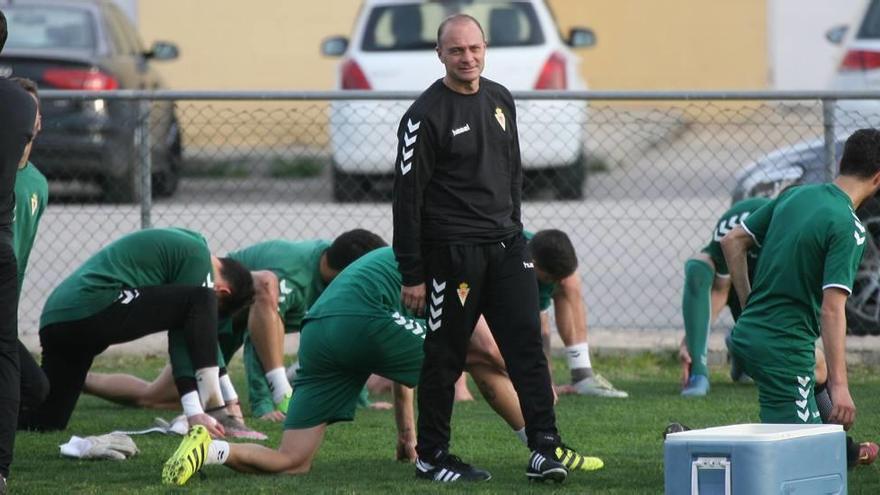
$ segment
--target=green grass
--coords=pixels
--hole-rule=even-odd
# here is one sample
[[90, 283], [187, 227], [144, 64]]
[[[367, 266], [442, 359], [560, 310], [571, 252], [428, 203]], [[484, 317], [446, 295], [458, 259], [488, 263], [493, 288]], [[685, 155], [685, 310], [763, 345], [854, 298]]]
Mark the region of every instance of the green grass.
[[269, 167], [269, 176], [275, 178], [302, 178], [317, 177], [327, 165], [327, 160], [318, 157], [304, 156], [300, 156], [291, 159], [287, 159], [278, 157], [273, 159]]
[[[605, 458], [606, 469], [593, 473], [576, 473], [560, 486], [529, 485], [523, 478], [528, 452], [482, 400], [456, 405], [453, 424], [453, 452], [494, 473], [492, 482], [466, 487], [469, 493], [509, 493], [513, 492], [618, 494], [663, 493], [663, 454], [661, 431], [670, 419], [698, 427], [758, 421], [755, 387], [732, 385], [722, 369], [713, 369], [712, 391], [708, 398], [684, 400], [678, 397], [677, 367], [671, 355], [643, 355], [624, 357], [600, 357], [593, 364], [617, 386], [630, 392], [630, 399], [618, 400], [563, 396], [557, 408], [558, 423], [565, 441], [581, 450]], [[356, 422], [330, 426], [311, 473], [299, 477], [242, 475], [220, 466], [207, 466], [205, 479], [194, 478], [185, 488], [170, 489], [159, 484], [162, 462], [176, 448], [179, 438], [154, 435], [134, 437], [142, 453], [125, 462], [68, 460], [60, 457], [58, 447], [73, 434], [82, 436], [104, 433], [114, 429], [139, 429], [150, 425], [155, 416], [171, 417], [171, 413], [128, 409], [85, 396], [81, 398], [67, 432], [46, 434], [19, 433], [11, 482], [12, 493], [240, 493], [460, 493], [463, 486], [441, 486], [413, 480], [413, 466], [394, 462], [395, 431], [390, 411], [359, 411]], [[877, 439], [880, 422], [880, 378], [874, 369], [851, 369], [850, 384], [858, 409], [858, 421], [852, 433], [858, 439]], [[155, 358], [97, 359], [96, 370], [125, 370], [151, 379], [165, 362]], [[876, 493], [880, 478], [880, 465], [849, 471], [849, 494]], [[250, 424], [270, 435], [267, 445], [278, 446], [281, 426], [251, 419]], [[564, 380], [566, 372], [563, 362], [554, 362], [557, 379]], [[241, 377], [240, 360], [233, 364], [233, 376]], [[239, 390], [246, 390], [239, 379]]]

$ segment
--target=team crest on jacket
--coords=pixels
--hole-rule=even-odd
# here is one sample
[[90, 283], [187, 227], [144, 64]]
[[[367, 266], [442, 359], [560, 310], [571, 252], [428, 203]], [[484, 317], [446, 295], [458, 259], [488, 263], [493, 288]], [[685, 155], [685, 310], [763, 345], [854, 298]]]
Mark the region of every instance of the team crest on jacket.
[[36, 193], [32, 193], [31, 197], [30, 198], [30, 204], [31, 212], [32, 216], [34, 216], [37, 210], [39, 202], [38, 201], [38, 197]]
[[469, 292], [469, 286], [466, 282], [462, 282], [459, 286], [457, 290], [458, 297], [463, 307], [464, 306]]
[[502, 129], [506, 131], [506, 119], [504, 114], [501, 108], [500, 107], [496, 107], [494, 116], [498, 122]]

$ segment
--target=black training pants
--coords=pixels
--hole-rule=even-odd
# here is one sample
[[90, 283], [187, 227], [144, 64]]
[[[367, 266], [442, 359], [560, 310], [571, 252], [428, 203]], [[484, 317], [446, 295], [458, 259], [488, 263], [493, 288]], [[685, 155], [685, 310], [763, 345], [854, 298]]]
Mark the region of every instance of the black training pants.
[[11, 244], [0, 238], [0, 475], [7, 478], [12, 460], [17, 419], [19, 413], [20, 391], [20, 371], [17, 323], [17, 264]]
[[536, 277], [526, 241], [521, 233], [503, 242], [479, 245], [449, 245], [426, 248], [423, 259], [426, 267], [427, 303], [426, 317], [428, 328], [424, 346], [425, 355], [418, 390], [418, 455], [429, 462], [437, 452], [449, 450], [450, 422], [454, 397], [454, 383], [462, 372], [471, 335], [480, 315], [485, 317], [505, 361], [510, 378], [517, 392], [525, 421], [530, 447], [546, 442], [558, 441], [553, 404], [553, 392], [545, 355], [542, 346]]
[[21, 427], [28, 429], [46, 431], [64, 429], [67, 425], [82, 389], [93, 359], [110, 345], [131, 341], [149, 334], [169, 329], [180, 329], [184, 332], [195, 369], [217, 365], [217, 302], [212, 288], [168, 285], [125, 290], [112, 305], [85, 319], [51, 324], [39, 329], [42, 348], [42, 368], [48, 379], [50, 388], [48, 397], [30, 416], [21, 418]]

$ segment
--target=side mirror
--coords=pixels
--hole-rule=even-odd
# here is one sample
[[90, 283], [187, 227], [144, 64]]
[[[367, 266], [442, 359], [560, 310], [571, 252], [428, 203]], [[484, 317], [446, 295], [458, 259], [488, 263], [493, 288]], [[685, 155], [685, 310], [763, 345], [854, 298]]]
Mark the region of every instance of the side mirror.
[[152, 46], [150, 50], [145, 55], [145, 57], [155, 60], [172, 60], [179, 57], [179, 50], [176, 44], [169, 42], [157, 41]]
[[322, 55], [330, 57], [338, 57], [343, 55], [346, 51], [349, 43], [348, 39], [342, 36], [332, 36], [323, 40], [321, 44], [321, 51]]
[[849, 26], [847, 25], [838, 25], [833, 27], [826, 31], [825, 36], [826, 40], [835, 45], [841, 44], [847, 33]]
[[568, 45], [574, 48], [582, 48], [591, 47], [596, 44], [596, 37], [593, 31], [588, 28], [576, 27], [570, 29], [568, 37], [566, 41]]

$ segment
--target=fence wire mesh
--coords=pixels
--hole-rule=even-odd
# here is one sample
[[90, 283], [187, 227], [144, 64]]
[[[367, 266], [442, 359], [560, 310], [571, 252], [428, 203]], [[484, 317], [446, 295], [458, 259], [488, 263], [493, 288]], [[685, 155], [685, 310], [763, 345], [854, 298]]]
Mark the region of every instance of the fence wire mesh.
[[[96, 100], [43, 94], [43, 129], [30, 160], [50, 179], [50, 204], [44, 216], [31, 257], [20, 306], [20, 332], [36, 333], [41, 307], [53, 288], [96, 250], [122, 235], [147, 225], [184, 227], [203, 232], [215, 253], [221, 254], [272, 238], [302, 239], [328, 238], [356, 226], [373, 230], [390, 242], [392, 231], [389, 197], [396, 142], [396, 127], [408, 101], [334, 99], [297, 101], [257, 99], [227, 100], [132, 100], [107, 94]], [[520, 94], [517, 101], [525, 180], [524, 226], [531, 231], [554, 227], [568, 232], [578, 253], [591, 327], [622, 329], [679, 329], [683, 263], [710, 241], [716, 219], [735, 199], [755, 195], [771, 195], [791, 183], [824, 181], [848, 131], [870, 124], [869, 101], [840, 102], [751, 100], [695, 101], [682, 94], [679, 100], [536, 100]], [[851, 311], [863, 333], [877, 331], [877, 289], [878, 259], [874, 242], [866, 256]], [[153, 179], [147, 188], [146, 169]], [[729, 325], [727, 315], [718, 324]]]

